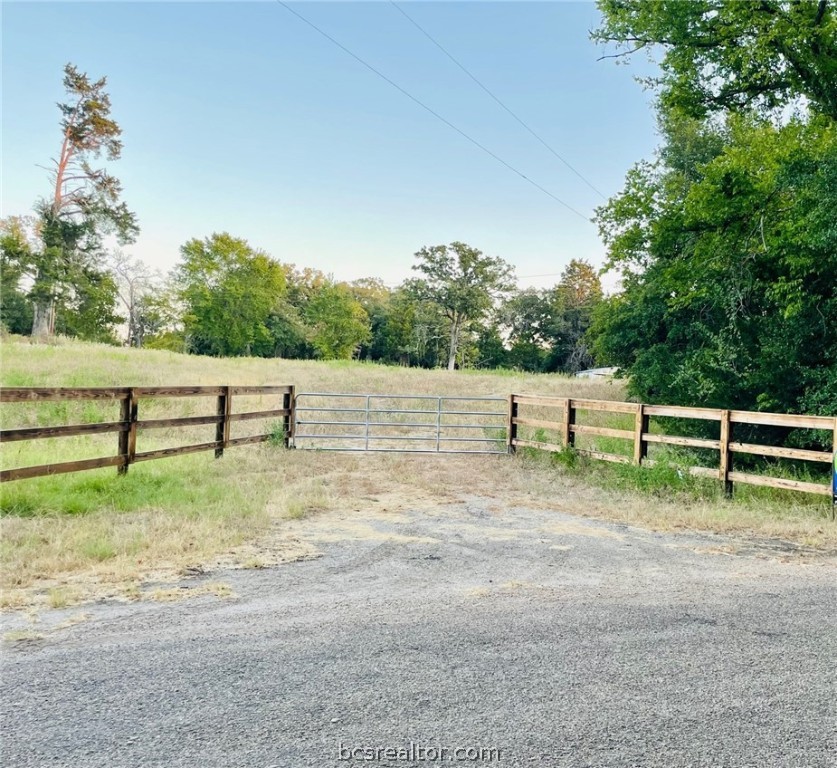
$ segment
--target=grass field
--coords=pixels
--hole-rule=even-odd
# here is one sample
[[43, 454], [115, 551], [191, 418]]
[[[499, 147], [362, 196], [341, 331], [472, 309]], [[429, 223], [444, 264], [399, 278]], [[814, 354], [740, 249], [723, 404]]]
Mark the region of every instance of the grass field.
[[[220, 461], [205, 453], [137, 464], [122, 478], [111, 468], [4, 484], [0, 501], [1, 606], [11, 608], [36, 605], [62, 607], [96, 596], [140, 597], [143, 584], [174, 579], [180, 574], [216, 565], [260, 567], [313, 554], [287, 533], [288, 521], [332, 510], [353, 510], [377, 503], [393, 509], [479, 496], [510, 504], [562, 505], [562, 509], [664, 529], [690, 528], [778, 537], [819, 549], [837, 549], [837, 526], [830, 522], [826, 500], [754, 488], [743, 489], [734, 502], [721, 498], [719, 484], [690, 478], [667, 465], [644, 471], [522, 451], [517, 457], [481, 456], [352, 455], [284, 450], [270, 445], [233, 448]], [[3, 340], [0, 382], [5, 386], [144, 386], [212, 384], [293, 384], [301, 391], [505, 396], [512, 391], [602, 399], [624, 399], [621, 383], [502, 372], [450, 372], [387, 367], [364, 363], [205, 358], [60, 341], [50, 345], [36, 345], [15, 338]], [[116, 435], [12, 443], [2, 446], [2, 468], [115, 454]], [[36, 405], [4, 404], [0, 410], [3, 427], [68, 424], [118, 419], [117, 403], [45, 403]], [[141, 400], [142, 419], [213, 412], [212, 398]], [[213, 440], [214, 426], [139, 435], [140, 450]], [[240, 399], [235, 410], [262, 410], [280, 406], [269, 397]], [[233, 436], [263, 432], [271, 423], [245, 422]]]

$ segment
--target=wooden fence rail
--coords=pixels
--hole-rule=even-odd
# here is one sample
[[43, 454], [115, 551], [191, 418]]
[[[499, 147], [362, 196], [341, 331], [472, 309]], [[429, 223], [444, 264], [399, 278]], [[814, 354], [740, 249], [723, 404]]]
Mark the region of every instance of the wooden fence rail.
[[[638, 465], [654, 465], [648, 456], [649, 444], [662, 444], [718, 451], [718, 467], [690, 467], [691, 474], [719, 479], [730, 494], [736, 482], [832, 496], [837, 505], [837, 417], [769, 413], [513, 394], [509, 396], [507, 442], [510, 453], [520, 446], [556, 452], [576, 445], [576, 435], [626, 440], [626, 453], [618, 454], [578, 447], [578, 452], [599, 460]], [[0, 443], [84, 435], [115, 433], [119, 442], [114, 456], [0, 470], [0, 482], [113, 466], [123, 475], [136, 462], [211, 450], [220, 458], [225, 448], [268, 441], [269, 433], [231, 439], [229, 430], [233, 422], [277, 417], [283, 419], [284, 445], [289, 448], [293, 437], [295, 400], [293, 386], [200, 386], [192, 387], [47, 388], [0, 388], [0, 403], [28, 403], [87, 400], [120, 402], [119, 421], [59, 426], [26, 427], [0, 430]], [[834, 453], [744, 442], [734, 439], [735, 426], [741, 424], [805, 429], [828, 430], [833, 436]], [[807, 482], [734, 470], [733, 461], [737, 453], [831, 464], [834, 479], [831, 484]], [[215, 439], [211, 442], [137, 452], [137, 430], [216, 425]], [[140, 404], [143, 398], [216, 397], [215, 414], [158, 419], [140, 419]], [[712, 439], [651, 432], [650, 421], [654, 418], [710, 420], [719, 424], [719, 439]], [[282, 409], [234, 413], [232, 407], [234, 397], [263, 395], [282, 395]], [[578, 423], [578, 411], [633, 416], [631, 429]], [[555, 442], [520, 437], [519, 426], [550, 430], [559, 435]], [[528, 417], [525, 410], [533, 408], [558, 411], [555, 417], [545, 419], [542, 411]]]
[[[28, 403], [87, 400], [120, 402], [120, 416], [119, 421], [62, 426], [32, 427], [0, 430], [0, 442], [9, 442], [81, 435], [118, 433], [117, 455], [105, 457], [1, 470], [0, 482], [113, 466], [117, 466], [119, 474], [125, 474], [132, 463], [203, 451], [214, 450], [216, 458], [221, 457], [227, 447], [264, 442], [271, 438], [270, 433], [230, 439], [230, 426], [232, 422], [277, 417], [283, 420], [284, 444], [288, 448], [293, 428], [294, 386], [199, 386], [193, 387], [65, 388], [0, 388], [0, 403]], [[207, 425], [216, 424], [215, 440], [210, 442], [141, 452], [137, 452], [137, 430]], [[217, 398], [215, 414], [161, 419], [139, 419], [141, 398], [175, 398], [204, 396]], [[237, 396], [282, 395], [283, 408], [239, 413], [232, 413], [233, 397]]]
[[[689, 471], [695, 475], [716, 478], [724, 484], [725, 492], [731, 494], [735, 483], [750, 484], [831, 496], [837, 505], [837, 417], [783, 414], [659, 405], [526, 395], [510, 395], [507, 440], [510, 453], [520, 446], [556, 452], [575, 445], [575, 435], [590, 435], [621, 439], [632, 443], [632, 455], [608, 453], [587, 449], [576, 449], [580, 453], [599, 460], [636, 465], [653, 465], [654, 461], [648, 458], [648, 444], [659, 444], [708, 449], [719, 452], [718, 468], [694, 466]], [[833, 452], [808, 450], [740, 442], [734, 439], [735, 424], [762, 425], [806, 429], [828, 430], [833, 436]], [[832, 464], [833, 482], [823, 484], [742, 472], [733, 469], [733, 457], [738, 453]], [[655, 433], [650, 432], [651, 417], [705, 420], [719, 422], [719, 440]], [[619, 429], [577, 423], [577, 411], [587, 411], [634, 415], [634, 429]], [[518, 437], [518, 425], [551, 430], [561, 435], [559, 443]], [[536, 419], [525, 415], [526, 406], [559, 411], [555, 418], [547, 419], [539, 412]]]

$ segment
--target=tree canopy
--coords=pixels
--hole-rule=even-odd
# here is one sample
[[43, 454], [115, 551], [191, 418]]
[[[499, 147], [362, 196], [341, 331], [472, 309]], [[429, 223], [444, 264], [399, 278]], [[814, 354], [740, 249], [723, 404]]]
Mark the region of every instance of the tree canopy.
[[286, 282], [284, 269], [264, 253], [253, 249], [245, 240], [221, 232], [203, 240], [193, 239], [181, 248], [182, 259], [175, 277], [179, 298], [184, 307], [183, 324], [189, 349], [200, 354], [223, 356], [258, 355], [273, 348], [267, 321], [285, 290]]
[[592, 35], [599, 42], [617, 44], [619, 57], [641, 51], [662, 50], [661, 76], [651, 81], [660, 91], [663, 110], [676, 109], [693, 117], [702, 117], [709, 112], [780, 108], [804, 97], [816, 111], [837, 120], [837, 18], [833, 0], [606, 0], [598, 0], [604, 23]]
[[479, 250], [456, 240], [449, 245], [425, 246], [415, 254], [418, 263], [412, 267], [424, 277], [412, 282], [411, 288], [419, 298], [432, 301], [441, 308], [449, 322], [448, 369], [453, 371], [462, 333], [467, 323], [482, 319], [492, 307], [494, 301], [511, 291], [513, 287], [513, 267], [498, 257], [486, 256]]
[[[628, 45], [666, 45], [660, 88], [659, 114], [663, 144], [654, 160], [640, 162], [628, 172], [624, 189], [596, 212], [599, 228], [608, 249], [608, 266], [621, 272], [624, 292], [602, 304], [590, 333], [600, 361], [622, 367], [633, 393], [648, 401], [786, 411], [837, 412], [837, 222], [837, 124], [834, 98], [837, 37], [830, 3], [727, 2], [645, 3], [601, 1], [605, 22], [597, 36]], [[775, 113], [774, 108], [797, 106], [796, 115]]]

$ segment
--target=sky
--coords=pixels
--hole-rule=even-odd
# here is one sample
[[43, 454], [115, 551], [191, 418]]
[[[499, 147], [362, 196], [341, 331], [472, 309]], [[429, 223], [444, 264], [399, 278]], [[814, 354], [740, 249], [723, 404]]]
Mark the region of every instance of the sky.
[[[411, 275], [414, 253], [422, 247], [459, 240], [515, 265], [521, 287], [551, 285], [573, 257], [601, 265], [606, 254], [591, 216], [604, 199], [524, 129], [389, 2], [301, 2], [290, 7], [548, 193], [538, 189], [382, 79], [276, 2], [50, 2], [2, 2], [2, 167], [0, 214], [27, 214], [38, 199], [50, 193], [46, 166], [60, 148], [59, 111], [63, 66], [70, 61], [94, 78], [107, 76], [113, 116], [123, 129], [123, 154], [109, 169], [123, 182], [125, 202], [138, 216], [142, 235], [124, 250], [163, 271], [173, 268], [185, 241], [227, 231], [283, 262], [318, 268], [341, 281], [374, 276], [393, 286]], [[595, 4], [577, 2], [409, 2], [402, 8], [606, 198], [620, 191], [627, 168], [651, 154], [658, 140], [650, 96], [633, 78], [650, 73], [650, 64], [640, 59], [619, 67], [588, 36], [600, 19]]]

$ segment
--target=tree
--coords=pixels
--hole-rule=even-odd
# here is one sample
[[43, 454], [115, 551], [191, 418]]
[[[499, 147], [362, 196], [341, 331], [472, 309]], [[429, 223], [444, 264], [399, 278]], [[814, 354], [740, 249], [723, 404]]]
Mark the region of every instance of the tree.
[[694, 154], [695, 131], [676, 122], [669, 126], [666, 160], [637, 172], [623, 193], [599, 211], [599, 222], [613, 266], [622, 270], [625, 291], [605, 304], [595, 320], [596, 348], [602, 361], [618, 365], [630, 374], [629, 389], [645, 400], [715, 407], [788, 411], [810, 408], [829, 414], [837, 410], [837, 231], [833, 224], [837, 201], [837, 124], [824, 118], [778, 126], [749, 117], [731, 117], [721, 137], [705, 137], [704, 146], [722, 147], [715, 156], [693, 167], [688, 184], [672, 158]]
[[461, 242], [454, 242], [449, 245], [426, 246], [415, 254], [419, 263], [412, 267], [424, 277], [412, 282], [412, 288], [420, 298], [434, 302], [441, 308], [449, 323], [449, 337], [447, 361], [448, 370], [454, 370], [459, 346], [463, 331], [470, 322], [482, 320], [497, 300], [513, 289], [513, 268], [499, 257], [484, 256], [482, 252]]
[[121, 244], [132, 242], [139, 232], [135, 216], [120, 199], [122, 185], [104, 168], [94, 168], [92, 163], [104, 153], [109, 161], [116, 161], [122, 153], [121, 128], [110, 116], [110, 98], [106, 91], [106, 77], [93, 82], [70, 63], [64, 68], [64, 86], [68, 100], [60, 104], [62, 137], [61, 149], [51, 170], [52, 192], [49, 199], [41, 201], [38, 207], [41, 223], [42, 248], [33, 255], [34, 278], [30, 294], [33, 304], [32, 334], [38, 337], [54, 333], [56, 301], [64, 290], [88, 281], [97, 261], [101, 257], [102, 237], [113, 233]]
[[390, 310], [391, 290], [378, 278], [360, 278], [347, 284], [353, 297], [363, 308], [369, 318], [370, 334], [368, 340], [361, 344], [358, 354], [359, 359], [380, 359], [376, 346], [376, 340], [380, 334], [386, 322]]
[[56, 332], [63, 335], [76, 337], [85, 340], [113, 344], [117, 343], [114, 326], [125, 319], [115, 313], [116, 299], [118, 292], [115, 280], [109, 272], [99, 270], [93, 267], [84, 267], [76, 273], [72, 289], [59, 297], [56, 302]]
[[217, 356], [268, 355], [273, 354], [273, 341], [268, 322], [286, 288], [285, 269], [264, 253], [251, 248], [245, 240], [221, 232], [203, 240], [192, 239], [181, 248], [182, 260], [175, 273], [175, 284], [184, 309], [183, 322], [189, 348], [192, 352]]
[[536, 372], [541, 370], [550, 345], [550, 331], [554, 323], [549, 292], [530, 288], [517, 292], [501, 305], [498, 315], [505, 330], [510, 348], [504, 361], [513, 368]]
[[118, 290], [117, 294], [126, 311], [128, 324], [127, 337], [127, 345], [133, 347], [141, 347], [147, 330], [156, 323], [151, 317], [150, 305], [148, 300], [149, 294], [159, 282], [150, 268], [140, 260], [129, 256], [117, 250], [110, 258], [110, 268], [115, 276]]
[[660, 88], [663, 109], [676, 109], [692, 117], [701, 117], [710, 112], [738, 111], [759, 108], [769, 110], [797, 101], [801, 96], [808, 100], [816, 111], [837, 120], [837, 17], [832, 0], [669, 0], [598, 0], [604, 23], [592, 35], [597, 41], [616, 43], [622, 50], [615, 56], [625, 56], [644, 49], [662, 48], [661, 77], [649, 81]]
[[369, 341], [371, 337], [368, 315], [361, 304], [353, 297], [350, 289], [344, 284], [340, 284], [329, 281], [314, 294], [305, 309], [305, 316], [313, 331], [311, 342], [321, 359], [351, 359], [361, 345]]
[[32, 308], [23, 288], [22, 281], [30, 272], [38, 246], [38, 238], [36, 230], [36, 221], [31, 217], [12, 216], [0, 221], [0, 322], [9, 332], [19, 334], [29, 334], [32, 326]]
[[653, 161], [640, 163], [629, 172], [624, 190], [596, 212], [598, 224], [608, 249], [609, 266], [622, 272], [624, 292], [600, 305], [591, 331], [600, 361], [618, 365], [629, 375], [629, 390], [646, 400], [729, 408], [834, 413], [837, 408], [837, 234], [834, 222], [837, 198], [837, 25], [832, 0], [813, 2], [641, 2], [602, 0], [604, 24], [595, 37], [635, 48], [658, 44], [666, 48], [661, 66], [659, 114], [664, 144]]
[[583, 260], [573, 259], [562, 273], [560, 280], [552, 292], [552, 323], [546, 328], [553, 347], [549, 369], [573, 373], [591, 366], [595, 361], [588, 343], [588, 332], [592, 324], [594, 314], [603, 297], [601, 282], [597, 272], [589, 263]]

